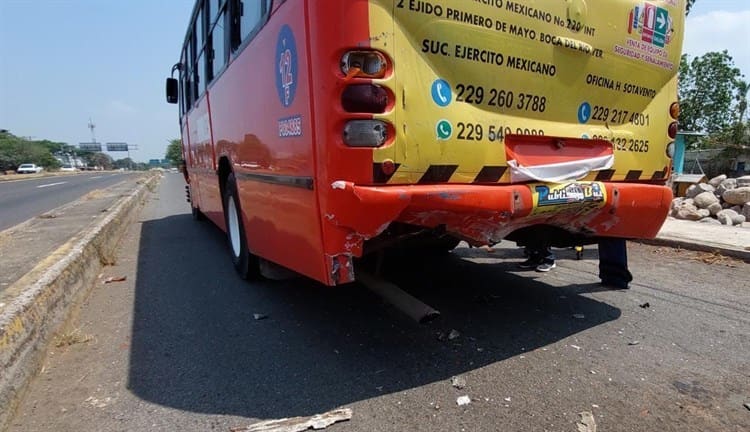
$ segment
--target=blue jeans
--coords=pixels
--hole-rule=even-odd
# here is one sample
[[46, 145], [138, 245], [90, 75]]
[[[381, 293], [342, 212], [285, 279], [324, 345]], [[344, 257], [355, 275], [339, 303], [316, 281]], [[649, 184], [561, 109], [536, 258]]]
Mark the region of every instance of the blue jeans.
[[529, 259], [533, 260], [533, 262], [542, 263], [546, 263], [550, 264], [555, 263], [556, 257], [549, 246], [534, 245], [534, 246], [528, 245], [530, 246], [526, 246], [526, 250]]

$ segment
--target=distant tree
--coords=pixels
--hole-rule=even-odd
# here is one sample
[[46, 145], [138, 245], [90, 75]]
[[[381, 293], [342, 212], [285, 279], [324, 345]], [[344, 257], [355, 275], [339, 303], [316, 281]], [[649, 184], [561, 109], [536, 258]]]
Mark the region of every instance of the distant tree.
[[126, 158], [115, 160], [113, 163], [113, 167], [117, 169], [134, 169], [135, 164], [133, 160], [131, 158], [127, 157]]
[[179, 138], [170, 140], [165, 153], [165, 159], [169, 160], [173, 165], [179, 165], [183, 158], [182, 156], [181, 141]]
[[[9, 170], [15, 170], [21, 163], [33, 163], [44, 167], [48, 169], [53, 169], [59, 167], [59, 162], [52, 156], [50, 141], [36, 141], [18, 137], [6, 131], [0, 134], [0, 170], [4, 171]], [[59, 148], [60, 143], [54, 143]]]
[[86, 156], [85, 160], [90, 167], [100, 167], [107, 170], [112, 169], [113, 165], [113, 161], [111, 157], [104, 153], [98, 152], [94, 152], [87, 155]]
[[680, 128], [685, 131], [694, 131], [714, 134], [726, 131], [742, 118], [737, 117], [739, 108], [744, 113], [742, 106], [743, 100], [746, 109], [746, 92], [742, 93], [744, 83], [739, 69], [735, 67], [732, 58], [725, 49], [721, 52], [710, 52], [689, 61], [687, 55], [682, 56], [679, 71], [679, 85], [678, 89], [680, 104]]

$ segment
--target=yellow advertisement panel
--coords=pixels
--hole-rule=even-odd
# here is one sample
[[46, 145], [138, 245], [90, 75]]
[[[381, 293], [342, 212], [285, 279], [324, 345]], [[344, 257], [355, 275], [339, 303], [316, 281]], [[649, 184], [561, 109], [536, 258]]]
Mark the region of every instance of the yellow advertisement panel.
[[647, 180], [664, 175], [671, 162], [665, 151], [669, 142], [670, 106], [676, 99], [676, 76], [680, 58], [684, 20], [684, 0], [516, 0], [370, 0], [371, 46], [384, 52], [392, 61], [394, 74], [378, 83], [391, 89], [397, 100], [393, 110], [379, 117], [394, 124], [396, 136], [392, 144], [375, 152], [375, 162], [392, 161], [398, 168], [388, 183], [501, 183], [510, 181], [505, 139], [509, 135], [518, 135], [607, 140], [613, 144], [614, 163], [602, 178], [602, 171], [591, 171], [583, 177], [588, 180]]

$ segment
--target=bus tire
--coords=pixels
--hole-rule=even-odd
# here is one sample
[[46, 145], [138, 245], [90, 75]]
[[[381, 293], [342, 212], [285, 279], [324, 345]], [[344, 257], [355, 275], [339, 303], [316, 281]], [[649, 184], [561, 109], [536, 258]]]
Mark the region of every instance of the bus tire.
[[227, 180], [224, 197], [224, 202], [226, 229], [228, 242], [233, 264], [240, 277], [247, 280], [256, 279], [259, 275], [259, 265], [257, 257], [250, 253], [247, 244], [244, 226], [236, 182], [234, 174], [230, 174]]

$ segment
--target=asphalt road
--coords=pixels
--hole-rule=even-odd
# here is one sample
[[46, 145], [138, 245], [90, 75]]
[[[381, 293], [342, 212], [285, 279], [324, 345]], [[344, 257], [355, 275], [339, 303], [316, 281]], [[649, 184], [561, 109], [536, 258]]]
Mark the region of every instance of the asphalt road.
[[79, 198], [92, 190], [105, 188], [123, 180], [123, 176], [130, 174], [121, 172], [94, 172], [69, 175], [15, 180], [0, 182], [0, 231]]
[[[230, 263], [223, 234], [207, 222], [194, 222], [182, 197], [182, 176], [168, 174], [125, 240], [115, 266], [105, 268], [102, 277], [128, 276], [125, 282], [97, 285], [49, 354], [39, 377], [33, 382], [9, 431], [225, 431], [265, 419], [312, 415], [345, 406], [354, 410], [351, 421], [330, 426], [329, 431], [574, 431], [581, 412], [592, 412], [600, 431], [749, 431], [750, 411], [742, 405], [750, 400], [750, 265], [720, 257], [630, 243], [631, 269], [637, 279], [629, 291], [607, 291], [596, 284], [596, 251], [587, 249], [583, 260], [576, 261], [571, 251], [559, 250], [558, 268], [547, 274], [516, 270], [522, 254], [510, 244], [491, 252], [463, 247], [436, 261], [403, 260], [387, 263], [389, 278], [443, 312], [441, 319], [428, 325], [417, 325], [358, 285], [329, 289], [308, 280], [249, 284], [237, 278]], [[450, 381], [455, 375], [465, 379], [465, 387], [458, 389]], [[458, 396], [469, 396], [470, 404], [457, 407]], [[452, 329], [460, 333], [454, 340], [444, 338]]]

